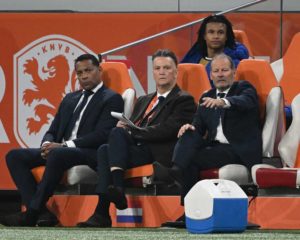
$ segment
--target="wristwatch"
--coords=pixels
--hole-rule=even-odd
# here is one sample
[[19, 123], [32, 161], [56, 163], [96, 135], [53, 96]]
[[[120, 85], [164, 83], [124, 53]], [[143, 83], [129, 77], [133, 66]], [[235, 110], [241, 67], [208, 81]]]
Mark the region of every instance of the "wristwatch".
[[64, 143], [63, 141], [62, 146], [63, 147], [68, 147], [68, 146], [65, 141]]

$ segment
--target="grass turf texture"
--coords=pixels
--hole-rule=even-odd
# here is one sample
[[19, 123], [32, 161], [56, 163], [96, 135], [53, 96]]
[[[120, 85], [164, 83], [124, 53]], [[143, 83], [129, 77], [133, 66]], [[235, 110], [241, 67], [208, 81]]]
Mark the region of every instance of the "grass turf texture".
[[170, 239], [170, 240], [181, 239], [211, 239], [215, 240], [222, 239], [253, 239], [257, 240], [262, 239], [300, 239], [300, 230], [251, 230], [240, 233], [230, 233], [198, 234], [190, 234], [184, 229], [154, 228], [156, 229], [146, 228], [123, 228], [101, 229], [97, 229], [87, 228], [85, 229], [77, 228], [17, 228], [0, 227], [0, 239], [11, 240], [53, 240], [57, 239], [62, 240], [90, 240], [103, 239], [107, 240], [112, 239], [132, 239], [136, 240], [140, 239], [151, 240], [151, 239], [156, 240], [161, 239], [165, 240]]

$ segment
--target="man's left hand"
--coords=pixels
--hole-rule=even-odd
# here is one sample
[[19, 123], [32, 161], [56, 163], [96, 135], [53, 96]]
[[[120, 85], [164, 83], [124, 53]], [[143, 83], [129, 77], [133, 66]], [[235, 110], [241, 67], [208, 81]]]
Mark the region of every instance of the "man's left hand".
[[47, 143], [47, 144], [42, 146], [41, 151], [41, 156], [45, 159], [46, 159], [48, 154], [51, 150], [55, 148], [62, 147], [62, 144], [61, 143], [51, 142], [52, 143]]

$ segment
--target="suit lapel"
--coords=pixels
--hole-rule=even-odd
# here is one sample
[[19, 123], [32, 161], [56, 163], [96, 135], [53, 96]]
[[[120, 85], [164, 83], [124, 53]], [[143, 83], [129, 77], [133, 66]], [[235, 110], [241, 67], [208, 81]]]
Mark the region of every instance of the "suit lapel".
[[234, 95], [235, 93], [236, 88], [238, 84], [237, 80], [236, 82], [233, 83], [228, 92], [226, 96], [228, 96], [229, 97]]
[[155, 112], [149, 122], [149, 124], [155, 120], [159, 115], [161, 112], [168, 104], [173, 98], [177, 96], [177, 95], [180, 90], [178, 86], [176, 85], [171, 91], [168, 95], [167, 97], [157, 110]]
[[65, 119], [68, 119], [67, 123], [66, 121], [67, 124], [72, 116], [73, 112], [74, 112], [77, 105], [82, 95], [82, 91], [79, 92], [77, 92], [70, 100], [70, 106], [67, 108], [65, 113], [66, 115]]
[[139, 119], [143, 119], [143, 116], [148, 106], [152, 100], [156, 95], [156, 91], [155, 93], [153, 93], [147, 96], [147, 97], [141, 104], [140, 110], [133, 121], [134, 122], [138, 121]]
[[64, 132], [66, 128], [69, 123], [73, 113], [82, 95], [82, 91], [79, 91], [75, 93], [74, 94], [69, 101], [68, 105], [65, 110], [63, 114], [64, 121], [62, 121], [63, 125]]
[[106, 87], [103, 85], [94, 95], [90, 101], [89, 102], [84, 112], [80, 121], [80, 124], [78, 130], [79, 130], [84, 123], [88, 116], [90, 112], [94, 111], [96, 105], [102, 100]]

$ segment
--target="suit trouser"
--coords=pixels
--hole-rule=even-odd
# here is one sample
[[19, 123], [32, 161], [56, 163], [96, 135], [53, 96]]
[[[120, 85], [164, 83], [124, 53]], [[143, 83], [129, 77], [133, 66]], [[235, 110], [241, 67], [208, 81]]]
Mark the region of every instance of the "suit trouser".
[[183, 174], [184, 182], [182, 188], [182, 203], [184, 197], [193, 186], [195, 184], [199, 181], [199, 171], [204, 170], [215, 168], [219, 168], [225, 165], [230, 164], [243, 164], [239, 156], [235, 154], [234, 150], [230, 144], [222, 144], [218, 142], [212, 142], [204, 139], [199, 135], [197, 131], [188, 131], [180, 138], [175, 147], [174, 151], [173, 160], [174, 164], [178, 166], [183, 169]]
[[[93, 160], [88, 157], [85, 152], [78, 148], [56, 148], [50, 151], [46, 160], [42, 158], [40, 149], [34, 148], [27, 149], [12, 149], [6, 156], [7, 165], [11, 175], [21, 195], [23, 204], [28, 208], [29, 207], [36, 210], [41, 210], [45, 205], [49, 198], [52, 196], [55, 189], [63, 177], [64, 171], [76, 165], [80, 165], [84, 164], [95, 168], [96, 160]], [[46, 166], [44, 174], [40, 183], [37, 184], [31, 172], [31, 169], [42, 165]]]
[[150, 150], [147, 145], [148, 144], [136, 142], [132, 136], [125, 129], [116, 127], [111, 132], [109, 138], [108, 144], [101, 145], [97, 152], [98, 170], [99, 182], [96, 189], [96, 193], [106, 193], [108, 186], [112, 184], [111, 167], [118, 167], [124, 170], [131, 168], [148, 164], [153, 162], [153, 158]]

